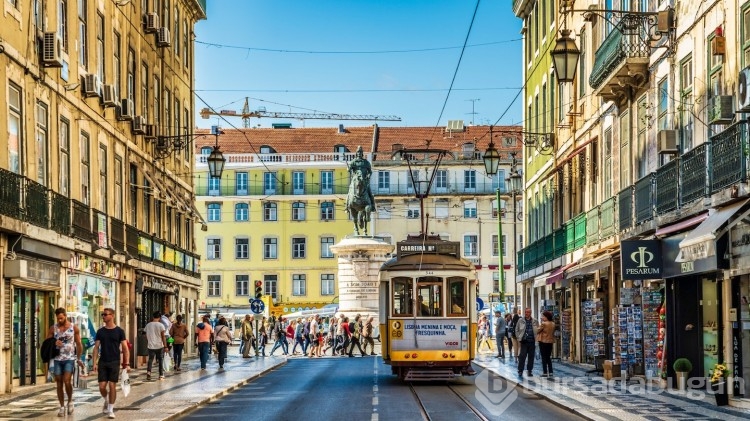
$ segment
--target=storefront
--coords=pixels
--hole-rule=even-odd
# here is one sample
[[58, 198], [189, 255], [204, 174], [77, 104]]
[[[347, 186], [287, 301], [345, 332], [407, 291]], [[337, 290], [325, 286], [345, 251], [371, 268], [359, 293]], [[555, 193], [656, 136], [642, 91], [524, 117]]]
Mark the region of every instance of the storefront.
[[734, 381], [732, 389], [734, 397], [750, 398], [750, 371], [750, 224], [739, 222], [729, 232], [730, 249], [731, 299], [729, 310], [729, 320], [732, 338], [729, 362], [729, 369], [732, 373]]
[[116, 322], [119, 326], [126, 316], [119, 311], [121, 298], [119, 293], [122, 270], [121, 265], [99, 258], [76, 252], [70, 260], [67, 277], [65, 306], [68, 317], [80, 330], [82, 343], [87, 354], [88, 369], [93, 369], [92, 352], [96, 331], [102, 326], [101, 313], [105, 308], [116, 309]]
[[[61, 262], [69, 257], [69, 251], [27, 238], [21, 238], [16, 241], [13, 257], [4, 261], [4, 281], [2, 293], [6, 298], [11, 318], [3, 328], [5, 337], [9, 339], [11, 350], [11, 374], [8, 380], [11, 387], [37, 384], [45, 382], [44, 375], [44, 367], [38, 350], [46, 337], [48, 329], [54, 322], [54, 311], [58, 304], [62, 271]], [[49, 259], [40, 259], [44, 255]]]
[[163, 278], [140, 271], [136, 271], [136, 294], [138, 318], [137, 325], [139, 330], [146, 327], [144, 326], [151, 321], [153, 313], [157, 311], [163, 314], [177, 311], [178, 296], [180, 291], [177, 282], [173, 280]]

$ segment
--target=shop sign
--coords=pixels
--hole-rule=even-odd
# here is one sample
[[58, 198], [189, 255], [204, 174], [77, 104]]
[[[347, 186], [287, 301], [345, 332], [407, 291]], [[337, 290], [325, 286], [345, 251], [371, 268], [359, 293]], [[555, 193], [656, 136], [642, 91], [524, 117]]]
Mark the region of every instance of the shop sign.
[[743, 374], [742, 369], [743, 365], [741, 348], [740, 344], [741, 340], [741, 335], [740, 324], [736, 321], [733, 322], [732, 337], [732, 361], [734, 368], [734, 372], [732, 376], [733, 380], [733, 393], [735, 397], [741, 397], [744, 395]]
[[153, 244], [153, 252], [152, 259], [156, 261], [163, 262], [164, 262], [164, 245], [161, 243], [155, 241], [151, 244]]
[[174, 293], [176, 285], [175, 282], [162, 279], [154, 277], [150, 277], [146, 276], [148, 277], [144, 277], [144, 288], [148, 289], [161, 291], [165, 292]]
[[60, 266], [56, 264], [34, 260], [26, 260], [26, 274], [28, 278], [39, 282], [39, 283], [51, 286], [59, 286], [60, 282]]
[[169, 246], [165, 246], [164, 249], [164, 258], [166, 263], [171, 265], [175, 265], [175, 252], [174, 248]]
[[732, 255], [741, 255], [750, 253], [750, 225], [743, 222], [739, 222], [730, 231]]
[[121, 275], [121, 269], [120, 264], [107, 261], [102, 259], [98, 259], [81, 253], [75, 253], [71, 258], [69, 264], [69, 268], [77, 271], [99, 275], [119, 280]]
[[621, 250], [622, 280], [635, 280], [658, 279], [662, 277], [662, 264], [661, 245], [659, 240], [634, 240], [632, 241], [621, 241]]
[[177, 250], [175, 252], [175, 266], [180, 268], [184, 268], [185, 266], [185, 256], [184, 252]]
[[150, 238], [143, 236], [139, 236], [138, 251], [139, 255], [147, 257], [152, 259], [152, 241]]
[[719, 267], [717, 255], [722, 253], [714, 253], [705, 258], [701, 258], [682, 260], [686, 256], [684, 252], [686, 250], [680, 248], [679, 244], [684, 239], [686, 234], [682, 233], [677, 235], [665, 238], [661, 240], [662, 246], [663, 269], [662, 278], [667, 278], [707, 272], [715, 270]]
[[96, 212], [97, 220], [97, 235], [96, 239], [97, 245], [101, 248], [107, 248], [108, 246], [107, 237], [108, 239], [107, 230], [107, 219], [106, 215]]
[[184, 269], [189, 270], [187, 271], [195, 272], [193, 267], [194, 263], [194, 257], [186, 254], [185, 257], [185, 264]]

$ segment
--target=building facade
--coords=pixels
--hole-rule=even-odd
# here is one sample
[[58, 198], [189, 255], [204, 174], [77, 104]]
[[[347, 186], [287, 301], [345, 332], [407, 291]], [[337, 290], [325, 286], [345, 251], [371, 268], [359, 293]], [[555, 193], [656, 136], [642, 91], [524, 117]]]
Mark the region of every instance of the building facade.
[[[750, 18], [750, 3], [745, 1], [683, 2], [551, 2], [516, 0], [512, 10], [531, 26], [538, 24], [532, 13], [544, 7], [557, 6], [551, 31], [557, 39], [560, 29], [570, 29], [580, 52], [575, 80], [558, 89], [561, 96], [550, 103], [566, 115], [551, 129], [556, 135], [556, 151], [547, 167], [526, 171], [527, 218], [532, 221], [536, 180], [550, 179], [552, 183], [552, 232], [536, 233], [528, 225], [529, 244], [519, 254], [519, 278], [543, 289], [541, 294], [560, 314], [561, 337], [569, 340], [558, 345], [562, 357], [575, 362], [595, 363], [603, 358], [621, 364], [627, 375], [658, 379], [674, 378], [673, 361], [681, 356], [690, 359], [694, 367], [689, 376], [706, 379], [716, 363], [727, 363], [732, 374], [730, 394], [734, 405], [747, 405], [750, 349], [746, 234], [747, 198], [747, 89], [748, 67], [746, 19]], [[695, 16], [685, 20], [683, 10], [695, 11]]]
[[0, 97], [2, 136], [0, 152], [0, 251], [3, 280], [0, 286], [0, 343], [0, 394], [18, 387], [46, 382], [39, 352], [57, 307], [65, 307], [71, 320], [80, 327], [89, 357], [95, 331], [101, 326], [100, 313], [107, 306], [116, 310], [116, 323], [124, 328], [137, 354], [137, 331], [149, 320], [145, 315], [154, 310], [179, 313], [194, 319], [200, 283], [197, 272], [199, 258], [193, 247], [192, 160], [192, 148], [177, 148], [169, 155], [157, 153], [157, 145], [190, 140], [193, 110], [193, 61], [192, 30], [197, 21], [205, 18], [205, 1], [181, 0], [114, 2], [79, 0], [40, 1], [3, 1], [0, 23], [0, 79], [4, 88]]
[[[511, 206], [505, 182], [510, 166], [510, 152], [518, 150], [517, 127], [496, 128], [494, 141], [501, 145], [501, 171], [493, 179], [485, 175], [482, 157], [490, 139], [488, 126], [463, 127], [458, 128], [384, 127], [295, 128], [226, 130], [220, 135], [206, 134], [196, 142], [196, 191], [198, 207], [206, 222], [207, 231], [197, 233], [197, 242], [204, 257], [202, 271], [204, 285], [201, 306], [237, 312], [247, 310], [254, 283], [261, 280], [264, 292], [277, 302], [273, 310], [279, 314], [336, 303], [338, 295], [337, 260], [328, 248], [354, 232], [354, 225], [344, 208], [350, 180], [347, 164], [361, 145], [372, 166], [370, 185], [376, 204], [367, 233], [394, 243], [421, 231], [421, 211], [425, 214], [427, 231], [464, 244], [464, 257], [474, 262], [480, 278], [480, 294], [484, 299], [500, 303], [513, 293], [512, 251], [505, 247], [506, 286], [501, 286], [498, 265], [498, 244], [497, 193], [499, 188], [502, 231], [509, 239], [513, 228]], [[421, 207], [415, 195], [407, 164], [400, 154], [401, 150], [423, 148], [431, 135], [437, 137], [428, 143], [432, 149], [445, 149], [448, 153], [439, 166], [430, 194]], [[206, 157], [217, 142], [228, 159], [221, 179], [208, 179]], [[425, 170], [432, 172], [434, 161], [418, 159], [416, 173], [420, 180], [425, 180]]]

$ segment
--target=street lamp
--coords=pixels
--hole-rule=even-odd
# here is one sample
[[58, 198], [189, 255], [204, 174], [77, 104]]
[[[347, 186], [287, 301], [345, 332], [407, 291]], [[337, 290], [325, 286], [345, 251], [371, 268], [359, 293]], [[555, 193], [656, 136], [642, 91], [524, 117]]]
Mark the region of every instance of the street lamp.
[[580, 55], [580, 51], [573, 40], [570, 36], [571, 31], [568, 29], [561, 29], [561, 37], [557, 39], [554, 49], [550, 53], [553, 62], [553, 66], [558, 82], [574, 82], [577, 65]]
[[222, 133], [218, 126], [212, 126], [211, 130], [215, 136], [215, 145], [208, 158], [207, 159], [209, 170], [209, 174], [210, 178], [221, 178], [222, 173], [225, 165], [226, 160], [220, 150], [218, 143], [218, 136]]
[[[516, 202], [517, 204], [516, 195], [520, 192], [522, 192], [522, 178], [518, 170], [517, 165], [516, 152], [510, 154], [512, 159], [511, 164], [511, 170], [508, 178], [506, 179], [509, 190], [512, 197], [513, 207], [513, 251], [514, 257], [517, 253], [517, 234], [516, 229], [517, 219]], [[514, 309], [517, 301], [516, 293], [517, 295], [517, 286], [514, 278], [513, 291], [513, 295]]]

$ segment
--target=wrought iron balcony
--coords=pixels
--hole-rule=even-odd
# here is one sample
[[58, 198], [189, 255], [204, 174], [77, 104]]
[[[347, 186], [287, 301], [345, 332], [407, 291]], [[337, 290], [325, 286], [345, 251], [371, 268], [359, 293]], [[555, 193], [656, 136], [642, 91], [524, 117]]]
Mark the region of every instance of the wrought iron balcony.
[[636, 182], [635, 187], [635, 211], [636, 225], [653, 219], [654, 215], [653, 184], [653, 174], [649, 174]]
[[135, 258], [138, 256], [139, 236], [139, 232], [137, 228], [130, 225], [126, 225], [125, 232], [125, 247], [126, 254], [128, 254], [130, 258]]
[[16, 219], [22, 219], [23, 202], [22, 189], [24, 177], [20, 175], [4, 169], [0, 168], [0, 214], [6, 215]]
[[71, 234], [71, 199], [54, 191], [50, 193], [51, 195], [51, 229], [59, 234], [67, 236]]
[[25, 217], [26, 221], [33, 225], [44, 228], [48, 228], [50, 217], [49, 200], [48, 189], [43, 185], [26, 178], [24, 191], [25, 195]]
[[83, 203], [72, 199], [73, 206], [72, 207], [72, 229], [71, 236], [87, 241], [93, 240], [93, 238], [90, 207]]
[[661, 166], [656, 172], [656, 183], [655, 187], [656, 203], [656, 215], [662, 215], [678, 208], [679, 192], [679, 159], [675, 159]]
[[619, 231], [624, 231], [633, 227], [634, 218], [633, 197], [633, 186], [628, 186], [618, 193], [618, 199], [617, 197], [618, 207]]
[[732, 125], [720, 133], [711, 137], [710, 178], [711, 184], [710, 189], [711, 195], [740, 182], [744, 182], [748, 180], [747, 168], [748, 152], [748, 124], [746, 120]]
[[115, 251], [121, 253], [125, 253], [125, 226], [124, 222], [118, 219], [114, 218], [110, 218], [111, 236], [111, 248]]
[[625, 98], [630, 87], [629, 85], [640, 86], [648, 82], [648, 66], [651, 49], [647, 27], [643, 26], [645, 17], [628, 15], [623, 17], [613, 28], [595, 53], [594, 63], [589, 79], [590, 86], [596, 90], [596, 94], [608, 101], [617, 101], [620, 97]]
[[708, 164], [709, 162], [708, 155], [710, 152], [710, 144], [704, 143], [682, 155], [680, 160], [681, 190], [681, 204], [685, 204], [700, 198], [706, 197], [708, 184], [707, 179], [709, 172]]

